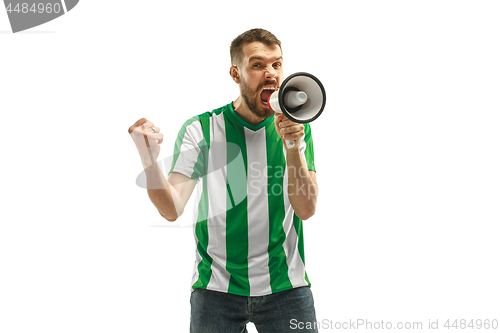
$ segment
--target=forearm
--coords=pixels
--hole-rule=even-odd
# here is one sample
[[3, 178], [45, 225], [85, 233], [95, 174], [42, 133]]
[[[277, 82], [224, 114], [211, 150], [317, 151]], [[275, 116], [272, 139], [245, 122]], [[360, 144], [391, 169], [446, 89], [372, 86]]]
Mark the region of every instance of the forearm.
[[175, 221], [182, 213], [180, 206], [177, 192], [165, 178], [157, 163], [155, 163], [145, 169], [147, 180], [148, 195], [151, 201], [157, 209], [161, 216], [170, 221]]
[[296, 149], [287, 151], [288, 188], [288, 194], [290, 202], [297, 216], [303, 220], [307, 219], [314, 215], [316, 207], [318, 192], [318, 188], [314, 172], [309, 172], [307, 165], [299, 150]]

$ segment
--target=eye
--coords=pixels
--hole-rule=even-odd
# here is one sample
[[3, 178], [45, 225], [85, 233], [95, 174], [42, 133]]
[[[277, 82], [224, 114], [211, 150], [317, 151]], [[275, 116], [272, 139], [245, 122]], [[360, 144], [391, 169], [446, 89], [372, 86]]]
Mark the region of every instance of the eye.
[[255, 68], [257, 68], [261, 66], [259, 65], [261, 64], [257, 63], [252, 66]]
[[277, 63], [273, 64], [273, 67], [277, 68], [281, 67], [281, 63]]

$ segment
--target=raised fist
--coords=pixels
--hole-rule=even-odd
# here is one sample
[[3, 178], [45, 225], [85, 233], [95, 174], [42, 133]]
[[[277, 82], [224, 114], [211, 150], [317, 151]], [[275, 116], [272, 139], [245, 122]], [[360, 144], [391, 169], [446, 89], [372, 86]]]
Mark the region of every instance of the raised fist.
[[144, 118], [142, 118], [129, 128], [128, 131], [132, 138], [139, 152], [144, 168], [148, 167], [155, 163], [159, 155], [160, 149], [160, 145], [163, 140], [163, 134], [160, 133], [160, 129], [157, 127], [155, 127], [153, 123]]

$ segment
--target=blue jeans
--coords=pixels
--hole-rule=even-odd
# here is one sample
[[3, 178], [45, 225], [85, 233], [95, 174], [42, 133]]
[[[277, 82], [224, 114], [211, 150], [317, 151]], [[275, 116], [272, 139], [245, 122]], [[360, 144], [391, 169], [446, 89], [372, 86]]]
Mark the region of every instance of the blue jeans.
[[[253, 322], [259, 333], [273, 333], [300, 332], [317, 333], [315, 326], [316, 318], [313, 297], [310, 288], [306, 286], [288, 290], [264, 296], [253, 296], [249, 297], [201, 289], [195, 289], [191, 295], [191, 314], [190, 333], [247, 333], [246, 326], [247, 322]], [[300, 329], [297, 327], [307, 327], [308, 322], [313, 329]]]

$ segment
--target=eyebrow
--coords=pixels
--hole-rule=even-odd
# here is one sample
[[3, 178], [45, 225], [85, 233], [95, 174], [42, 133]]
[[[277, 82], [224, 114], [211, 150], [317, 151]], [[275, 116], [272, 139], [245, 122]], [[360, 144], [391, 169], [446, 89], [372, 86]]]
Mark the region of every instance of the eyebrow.
[[[252, 56], [249, 60], [249, 62], [251, 62], [255, 60], [257, 60], [264, 61], [265, 59], [259, 56]], [[281, 55], [280, 57], [276, 58], [273, 62], [280, 60], [284, 59], [283, 58]]]

